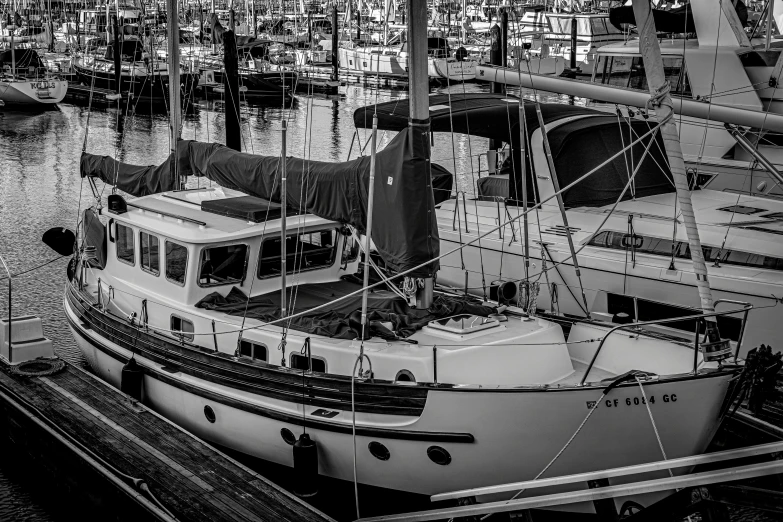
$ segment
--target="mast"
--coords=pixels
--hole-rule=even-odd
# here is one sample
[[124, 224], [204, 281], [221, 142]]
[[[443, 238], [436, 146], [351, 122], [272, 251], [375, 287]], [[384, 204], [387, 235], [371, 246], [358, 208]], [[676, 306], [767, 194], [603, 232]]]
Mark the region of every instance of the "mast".
[[373, 216], [376, 157], [377, 122], [378, 122], [377, 114], [373, 115], [370, 169], [368, 192], [367, 222], [365, 236], [365, 246], [364, 250], [365, 256], [363, 279], [362, 308], [361, 316], [362, 340], [364, 340], [367, 321], [369, 275], [371, 267], [370, 260], [371, 235]]
[[770, 49], [772, 25], [774, 19], [773, 15], [774, 5], [774, 0], [768, 0], [767, 11], [766, 29], [765, 42], [765, 51], [769, 51]]
[[179, 36], [178, 0], [167, 0], [168, 59], [169, 89], [170, 131], [170, 138], [171, 156], [173, 164], [173, 171], [176, 177], [179, 173], [178, 169], [176, 152], [177, 144], [181, 131], [180, 71]]
[[[656, 116], [659, 121], [665, 122], [659, 127], [676, 189], [677, 201], [680, 207], [689, 244], [702, 310], [706, 313], [714, 312], [714, 301], [708, 281], [708, 273], [693, 210], [688, 182], [677, 129], [673, 118], [673, 107], [666, 80], [654, 20], [647, 0], [634, 0], [633, 7], [642, 55], [644, 62], [647, 81], [652, 97], [657, 98]], [[729, 342], [721, 340], [715, 316], [706, 319], [706, 331], [709, 343], [701, 345], [705, 348], [705, 360], [727, 356], [730, 352]]]
[[[430, 132], [429, 103], [429, 91], [427, 35], [427, 3], [421, 0], [408, 0], [408, 58], [409, 80], [410, 112], [408, 124], [411, 131], [409, 135], [411, 139], [416, 139], [420, 136], [428, 137]], [[432, 276], [424, 278], [424, 288], [417, 288], [416, 303], [418, 308], [426, 309], [432, 305], [434, 280]], [[430, 156], [428, 150], [426, 156], [427, 163]], [[430, 175], [428, 167], [426, 175]]]
[[[282, 124], [281, 166], [281, 317], [287, 317], [287, 283], [286, 279], [287, 273], [287, 252], [286, 235], [287, 217], [286, 213], [287, 203], [287, 183], [286, 160], [286, 144], [287, 124], [284, 118]], [[284, 336], [282, 341], [283, 350], [285, 350], [285, 338]]]

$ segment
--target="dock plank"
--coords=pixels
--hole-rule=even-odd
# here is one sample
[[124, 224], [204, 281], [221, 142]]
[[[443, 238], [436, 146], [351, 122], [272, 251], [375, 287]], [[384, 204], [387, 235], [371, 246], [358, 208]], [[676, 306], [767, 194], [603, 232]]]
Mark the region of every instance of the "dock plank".
[[235, 521], [325, 521], [330, 519], [265, 479], [140, 405], [125, 395], [78, 368], [67, 364], [64, 371], [45, 377], [19, 377], [0, 370], [0, 385], [20, 396], [70, 436], [98, 455], [122, 474], [143, 480], [158, 500], [181, 520], [206, 521], [220, 520]]

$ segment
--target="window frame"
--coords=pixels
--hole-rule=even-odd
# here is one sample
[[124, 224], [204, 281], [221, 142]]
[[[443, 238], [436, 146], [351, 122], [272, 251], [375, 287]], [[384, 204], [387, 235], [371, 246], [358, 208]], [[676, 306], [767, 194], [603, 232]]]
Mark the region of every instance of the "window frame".
[[[249, 358], [255, 361], [260, 361], [268, 364], [269, 358], [269, 350], [267, 345], [263, 343], [249, 340], [245, 339], [240, 339], [240, 356], [243, 357]], [[242, 349], [246, 345], [250, 346], [251, 355], [249, 356], [242, 353]], [[259, 347], [264, 349], [264, 358], [257, 357], [257, 350]]]
[[[169, 324], [172, 335], [181, 341], [186, 341], [193, 342], [195, 337], [195, 327], [193, 321], [185, 318], [177, 314], [170, 314], [170, 322]], [[186, 323], [190, 324], [193, 329], [191, 333], [181, 329], [179, 330], [175, 330], [173, 322], [176, 319], [180, 321], [180, 326]]]
[[[115, 255], [116, 259], [124, 264], [131, 266], [135, 266], [136, 251], [135, 248], [135, 230], [130, 226], [119, 222], [115, 222]], [[130, 236], [132, 240], [132, 246], [133, 260], [129, 262], [119, 256], [119, 231], [120, 227], [130, 230]]]
[[[184, 287], [187, 281], [187, 272], [189, 257], [189, 252], [187, 246], [177, 242], [167, 239], [164, 241], [165, 259], [165, 264], [163, 268], [165, 272], [165, 279], [170, 282], [179, 286]], [[168, 270], [168, 258], [169, 260], [168, 250], [165, 246], [170, 243], [173, 245], [179, 246], [185, 250], [185, 269], [183, 273], [183, 280], [184, 281], [180, 282], [169, 277]]]
[[[160, 257], [161, 259], [160, 238], [156, 235], [151, 233], [144, 230], [139, 230], [140, 264], [141, 270], [147, 273], [156, 277], [159, 277], [161, 272], [161, 268]], [[158, 268], [157, 272], [144, 266], [143, 243], [142, 234], [146, 234], [147, 236], [156, 240], [158, 244], [157, 248]], [[150, 257], [151, 260], [151, 254]]]
[[[199, 260], [197, 277], [196, 281], [198, 286], [202, 288], [207, 288], [219, 286], [238, 284], [242, 286], [247, 277], [247, 271], [249, 263], [250, 247], [247, 243], [234, 243], [230, 244], [216, 244], [204, 246], [201, 249], [198, 255], [198, 260]], [[243, 273], [242, 278], [237, 281], [233, 281], [201, 284], [201, 279], [202, 255], [208, 250], [213, 248], [230, 247], [234, 246], [245, 246], [245, 253], [243, 267]]]
[[[291, 270], [286, 272], [286, 276], [322, 269], [333, 268], [338, 259], [338, 255], [339, 237], [340, 233], [339, 229], [332, 227], [327, 228], [323, 228], [290, 233], [286, 237], [298, 237], [304, 235], [331, 231], [334, 243], [332, 246], [332, 257], [329, 264], [321, 265], [315, 267], [294, 269], [296, 258], [294, 255], [294, 263], [289, 264], [287, 259], [287, 267], [292, 266]], [[257, 267], [255, 275], [257, 279], [262, 280], [281, 276], [280, 272], [273, 274], [266, 274], [262, 275], [260, 272], [264, 262], [262, 255], [265, 242], [269, 240], [280, 240], [279, 234], [275, 236], [269, 236], [262, 238], [261, 245], [259, 246]], [[281, 256], [272, 256], [268, 259], [281, 258]]]
[[[323, 357], [312, 355], [308, 358], [307, 356], [295, 351], [290, 353], [289, 358], [289, 366], [292, 370], [297, 371], [305, 371], [321, 373], [327, 373], [328, 367], [326, 359]], [[295, 357], [305, 359], [308, 363], [306, 369], [300, 368], [294, 366], [294, 362]], [[311, 363], [309, 359], [313, 361], [318, 361], [322, 362], [324, 366], [324, 372], [317, 371], [312, 369], [313, 364]]]

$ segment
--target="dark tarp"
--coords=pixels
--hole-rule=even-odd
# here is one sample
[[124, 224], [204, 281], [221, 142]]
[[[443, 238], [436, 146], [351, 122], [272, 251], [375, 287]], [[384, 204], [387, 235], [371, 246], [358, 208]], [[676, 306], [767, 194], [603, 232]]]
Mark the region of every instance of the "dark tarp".
[[[494, 308], [477, 304], [469, 298], [438, 295], [429, 309], [411, 309], [405, 300], [388, 290], [375, 290], [368, 294], [368, 314], [369, 326], [366, 338], [374, 336], [386, 339], [406, 338], [433, 320], [461, 314], [469, 314], [485, 317], [495, 312]], [[357, 295], [332, 304], [328, 307], [293, 319], [289, 327], [298, 331], [340, 339], [361, 339], [361, 317], [362, 295]], [[237, 316], [245, 316], [269, 323], [280, 318], [280, 291], [254, 297], [250, 299], [236, 286], [225, 297], [214, 291], [197, 303], [196, 307], [213, 310]], [[361, 282], [342, 280], [337, 282], [299, 285], [296, 290], [295, 308], [292, 315], [334, 300], [362, 288]], [[391, 324], [390, 329], [382, 323]]]
[[[513, 144], [516, 149], [519, 142], [519, 115], [518, 98], [501, 94], [477, 93], [464, 93], [460, 94], [440, 94], [429, 96], [430, 117], [431, 131], [436, 132], [453, 132], [463, 134], [468, 134]], [[407, 128], [410, 108], [408, 99], [402, 99], [359, 108], [354, 113], [354, 123], [357, 128], [372, 128], [373, 114], [378, 110], [378, 130], [399, 131]], [[541, 104], [542, 115], [546, 124], [563, 118], [585, 114], [598, 114], [596, 110], [577, 106], [551, 103], [553, 104]], [[525, 116], [529, 133], [539, 128], [533, 102], [525, 102]]]
[[[26, 68], [30, 67], [41, 68], [45, 67], [45, 65], [36, 51], [32, 49], [16, 49], [13, 51], [17, 69], [18, 68]], [[6, 65], [11, 67], [12, 63], [12, 54], [11, 50], [0, 51], [0, 69]]]
[[[80, 171], [82, 177], [95, 177], [100, 179], [105, 183], [113, 185], [116, 179], [117, 187], [124, 192], [136, 196], [143, 196], [173, 190], [179, 188], [176, 177], [171, 172], [171, 157], [159, 166], [141, 166], [122, 163], [108, 156], [101, 156], [85, 153], [81, 156]], [[187, 147], [181, 143], [177, 148], [181, 159], [187, 152]]]
[[[522, 183], [520, 151], [519, 113], [518, 98], [501, 94], [475, 93], [440, 94], [429, 97], [431, 131], [436, 132], [452, 132], [488, 138], [500, 142], [510, 143], [511, 151], [506, 169], [513, 182], [503, 195], [512, 202], [522, 200]], [[371, 128], [373, 116], [377, 109], [379, 130], [400, 131], [408, 127], [409, 99], [401, 99], [357, 109], [354, 113], [354, 123], [357, 128]], [[549, 103], [540, 105], [545, 125], [572, 116], [604, 114], [593, 109], [570, 105]], [[532, 134], [539, 126], [534, 103], [525, 101], [524, 112], [528, 132]], [[536, 187], [528, 160], [527, 177], [527, 192], [531, 201]]]
[[[693, 15], [689, 4], [668, 11], [657, 9], [652, 9], [653, 16], [657, 32], [668, 33], [695, 33], [696, 31]], [[636, 25], [635, 17], [632, 6], [623, 6], [609, 9], [609, 20], [619, 31], [624, 31], [626, 25]], [[746, 6], [741, 0], [737, 0], [737, 2], [734, 6], [743, 27], [747, 26], [748, 20], [748, 11]]]
[[506, 174], [501, 174], [497, 175], [492, 175], [479, 178], [476, 182], [476, 195], [481, 199], [488, 199], [492, 200], [499, 198], [505, 199], [508, 195], [508, 190], [509, 176]]
[[[373, 221], [372, 240], [388, 268], [396, 272], [403, 272], [439, 256], [439, 240], [430, 175], [426, 158], [429, 150], [428, 137], [420, 131], [407, 129], [395, 137], [377, 156], [375, 183], [375, 217]], [[340, 163], [309, 161], [291, 157], [286, 159], [288, 205], [292, 208], [331, 220], [352, 225], [363, 234], [366, 227], [370, 156], [364, 156], [354, 160]], [[224, 187], [230, 188], [273, 202], [280, 202], [279, 172], [280, 160], [278, 156], [260, 156], [237, 152], [219, 144], [209, 144], [183, 140], [178, 144], [179, 166], [181, 175], [204, 176]], [[118, 169], [117, 185], [122, 191], [137, 196], [177, 189], [177, 181], [170, 171], [171, 158], [159, 166], [144, 167], [119, 163], [109, 157], [84, 154], [81, 161], [81, 176], [94, 176], [112, 185]], [[435, 262], [409, 274], [415, 277], [430, 277], [440, 266]]]
[[[122, 61], [138, 61], [142, 60], [143, 49], [143, 45], [141, 41], [134, 39], [130, 39], [120, 42], [120, 54]], [[114, 43], [112, 42], [107, 46], [104, 58], [108, 60], [114, 60]]]
[[[431, 128], [434, 132], [449, 132], [453, 124], [454, 132], [475, 135], [511, 144], [511, 153], [500, 169], [500, 174], [509, 174], [508, 178], [497, 176], [489, 176], [478, 181], [477, 192], [480, 197], [502, 197], [521, 201], [521, 176], [517, 176], [517, 165], [521, 166], [519, 142], [519, 117], [518, 100], [505, 95], [476, 93], [457, 95], [438, 95], [429, 97]], [[564, 187], [623, 148], [630, 141], [628, 125], [618, 123], [617, 117], [589, 108], [557, 104], [540, 104], [545, 124], [575, 116], [589, 116], [557, 127], [548, 134], [560, 186]], [[621, 155], [612, 162], [563, 195], [566, 207], [585, 206], [601, 206], [615, 202], [627, 182], [628, 176], [625, 158]], [[673, 188], [649, 154], [635, 178], [636, 196], [673, 192]], [[400, 130], [406, 128], [409, 107], [406, 99], [377, 105], [378, 130]], [[354, 124], [360, 128], [367, 128], [366, 121], [371, 125], [373, 112], [377, 109], [374, 105], [358, 109], [354, 114]], [[534, 103], [526, 102], [524, 108], [527, 128], [530, 135], [539, 128]], [[668, 169], [668, 163], [664, 158], [662, 140], [658, 137], [650, 152], [658, 163]], [[527, 186], [530, 203], [535, 201], [533, 197], [537, 186], [533, 179], [529, 156], [526, 161]], [[649, 138], [636, 145], [628, 156], [628, 163], [641, 157]], [[639, 120], [632, 124], [637, 138], [650, 129], [647, 122]], [[631, 197], [630, 189], [625, 195], [626, 199]]]
[[[628, 124], [619, 125], [616, 116], [607, 115], [580, 119], [560, 125], [547, 133], [560, 186], [565, 187], [618, 152], [631, 141]], [[563, 197], [566, 208], [585, 206], [594, 207], [612, 204], [617, 200], [650, 140], [649, 136], [630, 149], [625, 158], [621, 155], [586, 179], [564, 193]], [[637, 198], [673, 192], [673, 186], [663, 143], [660, 134], [656, 134], [656, 143], [652, 144], [634, 179], [634, 186], [625, 193], [623, 200], [631, 199], [633, 190]], [[632, 127], [635, 134], [634, 139], [649, 131], [652, 124], [645, 121], [634, 121]]]
[[431, 165], [431, 172], [434, 202], [437, 205], [449, 199], [450, 199], [453, 185], [453, 175], [445, 168], [437, 164], [433, 163]]
[[93, 208], [85, 210], [83, 223], [84, 237], [84, 246], [95, 246], [95, 260], [90, 261], [90, 266], [94, 268], [102, 269], [106, 266], [107, 254], [107, 247], [106, 228], [101, 222], [97, 213]]

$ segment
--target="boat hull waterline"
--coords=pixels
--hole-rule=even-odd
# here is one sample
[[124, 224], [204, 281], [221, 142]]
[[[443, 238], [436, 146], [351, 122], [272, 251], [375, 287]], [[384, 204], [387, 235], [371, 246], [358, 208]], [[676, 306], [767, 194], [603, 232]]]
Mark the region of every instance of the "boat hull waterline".
[[[695, 376], [691, 374], [644, 381], [644, 396], [637, 382], [622, 384], [612, 390], [595, 406], [609, 382], [586, 386], [502, 388], [496, 389], [429, 385], [425, 406], [419, 415], [357, 414], [357, 470], [360, 483], [429, 495], [444, 492], [530, 479], [537, 475], [562, 448], [594, 407], [590, 420], [544, 476], [553, 476], [659, 460], [663, 458], [647, 410], [648, 401], [668, 459], [703, 452], [719, 427], [734, 371], [703, 371]], [[298, 436], [306, 422], [308, 435], [318, 443], [319, 474], [353, 481], [351, 411], [338, 406], [328, 409], [291, 400], [283, 400], [233, 386], [234, 379], [199, 378], [204, 370], [188, 371], [186, 359], [168, 363], [156, 360], [141, 348], [129, 350], [90, 327], [87, 307], [71, 297], [64, 300], [71, 331], [94, 372], [119, 389], [123, 367], [132, 356], [144, 370], [144, 403], [197, 436], [243, 453], [287, 466], [293, 466], [292, 450], [280, 434], [286, 428]], [[369, 443], [378, 441], [388, 449], [391, 457], [383, 461], [370, 454]], [[448, 464], [437, 464], [427, 456], [435, 446], [445, 449], [450, 456]], [[216, 420], [211, 423], [204, 413], [207, 405], [214, 411]], [[280, 368], [282, 375], [301, 375], [302, 371]], [[108, 320], [112, 317], [90, 306]], [[307, 387], [307, 395], [317, 388]]]

